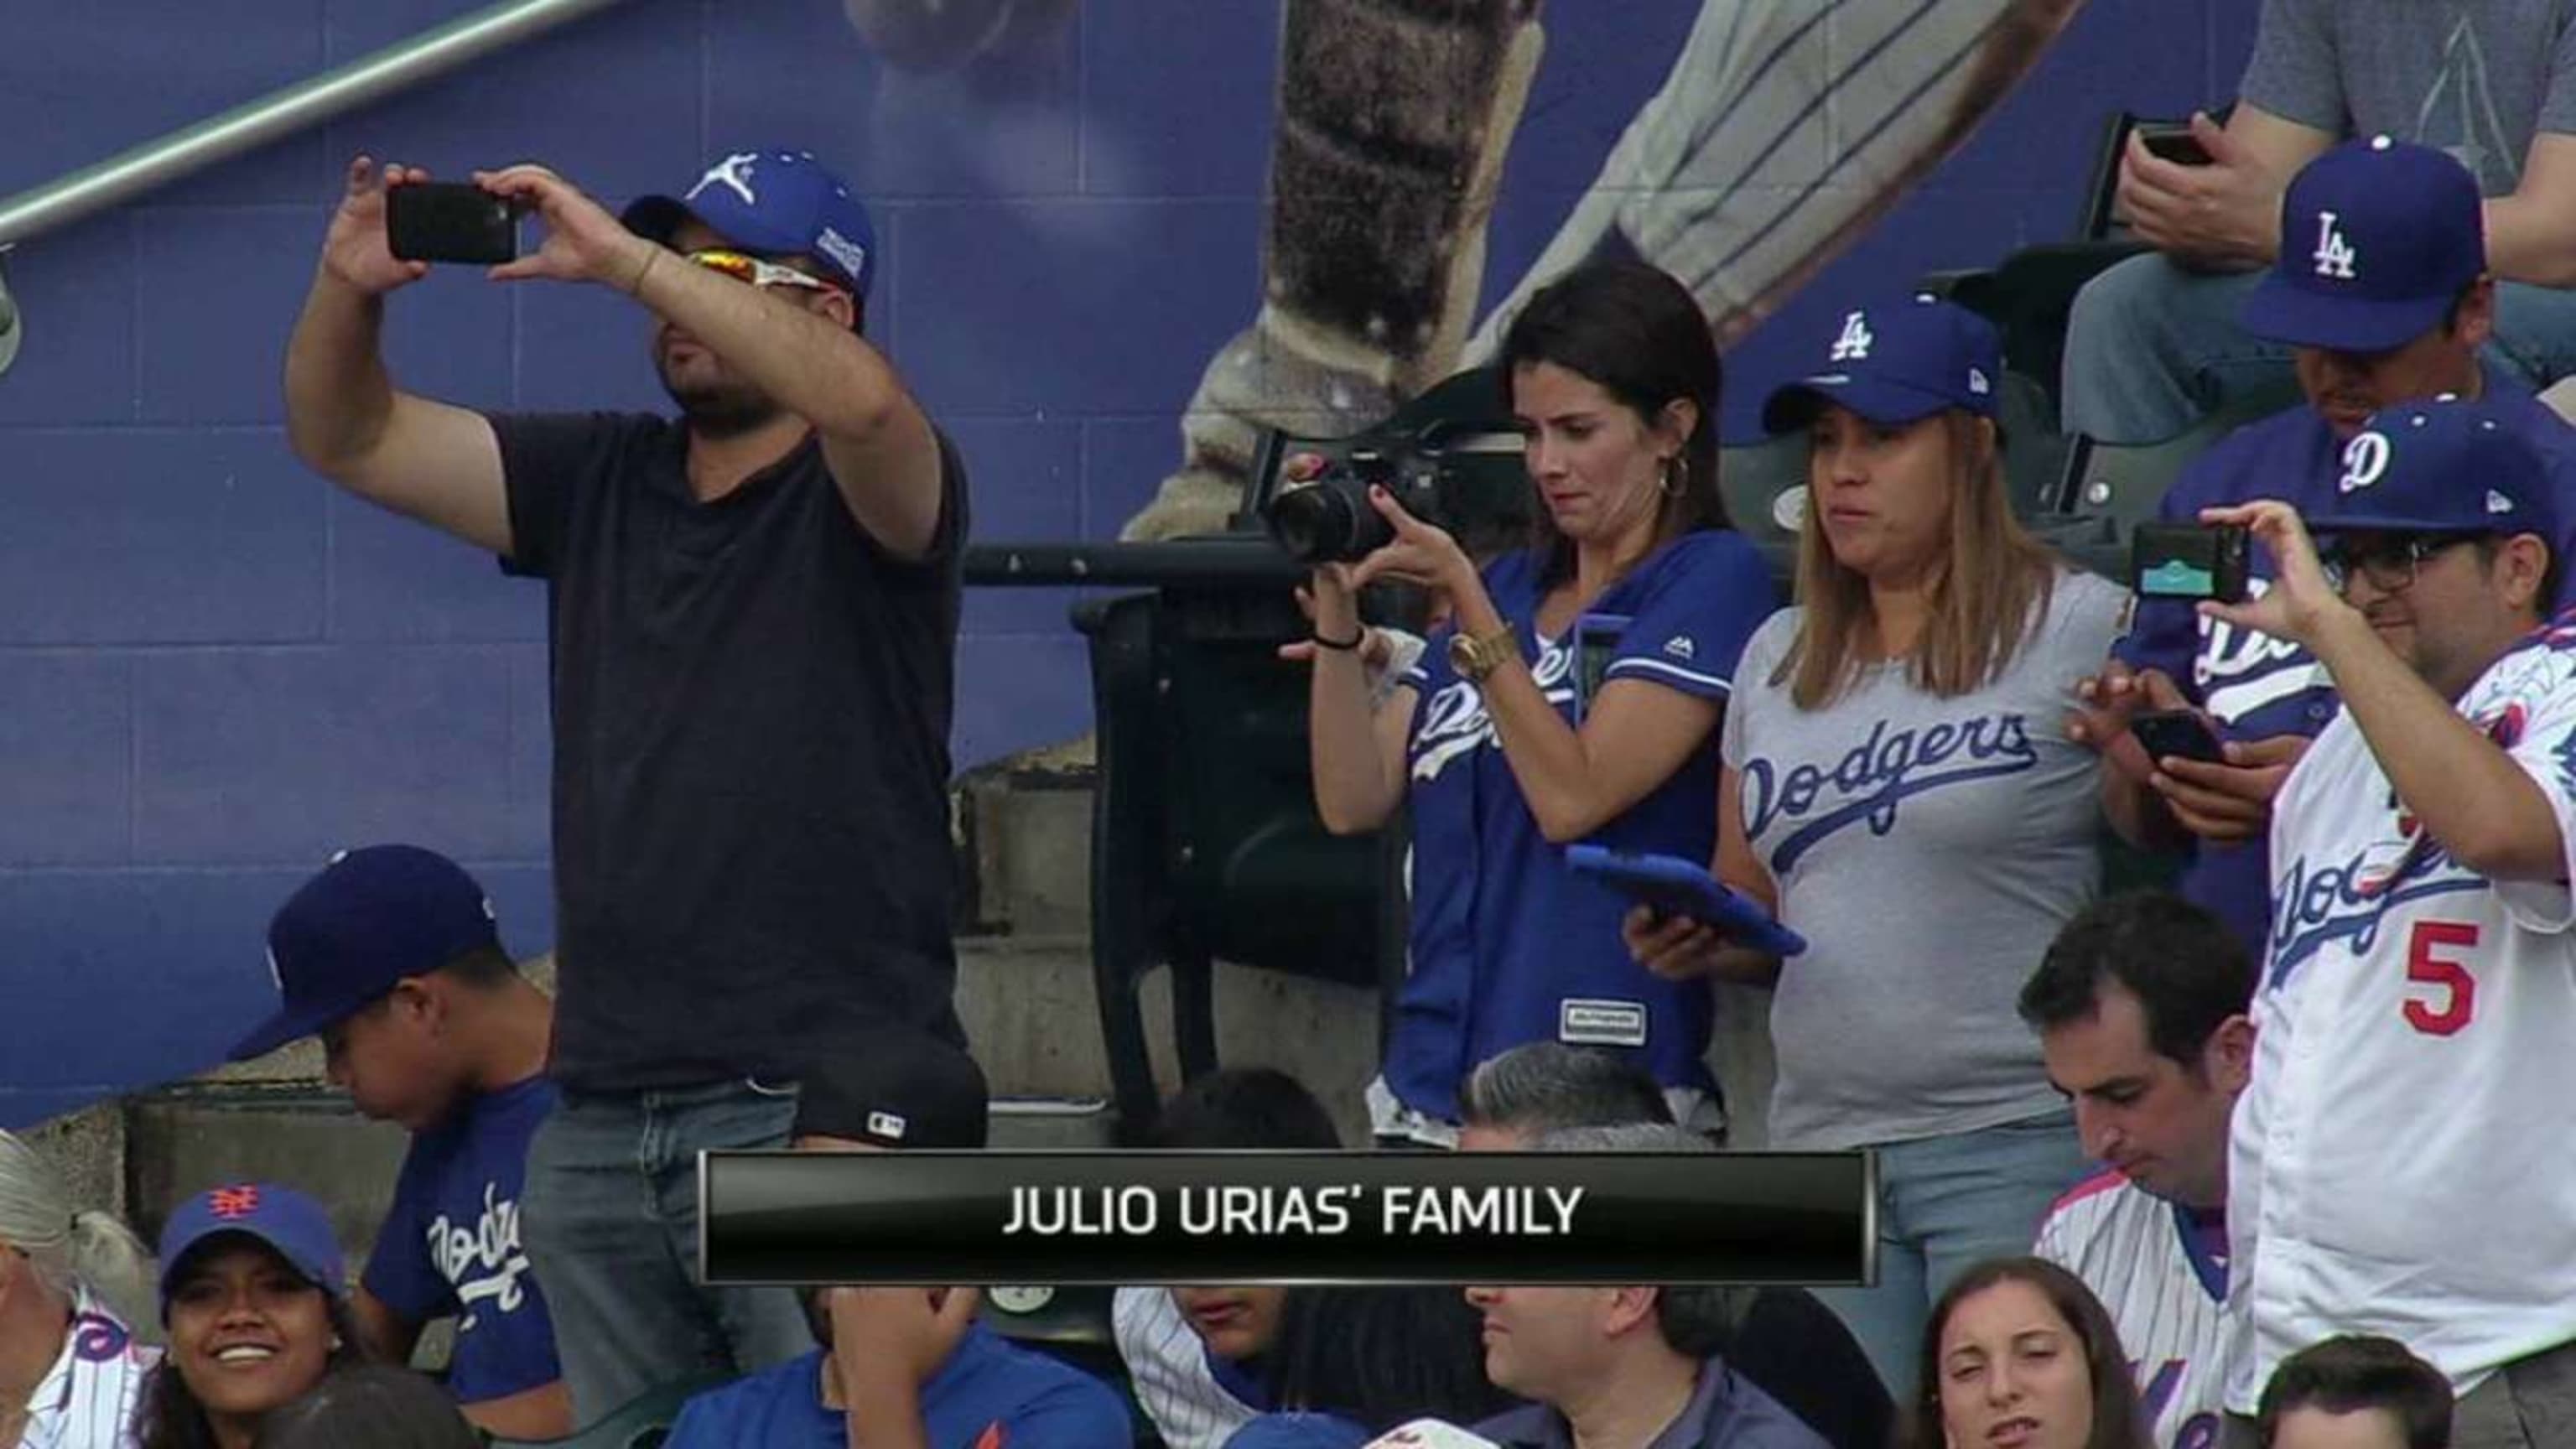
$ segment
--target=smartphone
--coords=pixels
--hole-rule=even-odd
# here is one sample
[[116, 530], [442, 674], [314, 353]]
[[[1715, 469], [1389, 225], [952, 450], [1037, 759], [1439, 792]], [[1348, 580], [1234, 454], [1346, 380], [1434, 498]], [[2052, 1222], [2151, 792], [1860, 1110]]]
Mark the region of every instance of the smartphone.
[[2152, 760], [2176, 757], [2211, 764], [2225, 764], [2225, 758], [2219, 741], [2205, 719], [2194, 710], [2181, 709], [2140, 713], [2132, 717], [2129, 729]]
[[1590, 701], [1597, 696], [1609, 666], [1616, 659], [1618, 648], [1633, 616], [1605, 613], [1579, 615], [1575, 629], [1575, 651], [1571, 670], [1574, 686], [1574, 722], [1579, 726], [1588, 715]]
[[2141, 599], [2213, 600], [2230, 604], [2244, 600], [2249, 575], [2250, 537], [2244, 526], [2154, 523], [2138, 525], [2132, 534], [2131, 587]]
[[517, 225], [509, 201], [472, 185], [459, 183], [418, 183], [391, 187], [386, 194], [388, 239], [392, 255], [399, 259], [447, 263], [500, 264], [517, 256]]
[[1711, 926], [1742, 945], [1783, 958], [1803, 953], [1807, 944], [1798, 933], [1780, 924], [1763, 906], [1723, 885], [1703, 866], [1676, 856], [1618, 851], [1591, 843], [1567, 846], [1566, 861], [1571, 872], [1596, 881], [1663, 916], [1684, 916]]
[[2133, 131], [2150, 154], [2179, 165], [2200, 166], [2210, 165], [2213, 159], [2186, 122], [2142, 121], [2134, 124]]

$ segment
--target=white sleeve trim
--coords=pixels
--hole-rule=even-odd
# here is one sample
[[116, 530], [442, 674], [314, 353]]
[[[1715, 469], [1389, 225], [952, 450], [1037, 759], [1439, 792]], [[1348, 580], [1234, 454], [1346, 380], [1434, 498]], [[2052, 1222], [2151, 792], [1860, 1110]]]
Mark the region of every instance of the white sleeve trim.
[[1629, 656], [1613, 661], [1604, 672], [1604, 679], [1620, 677], [1623, 673], [1636, 672], [1665, 675], [1690, 685], [1723, 693], [1731, 693], [1731, 682], [1723, 677], [1683, 668], [1653, 656]]

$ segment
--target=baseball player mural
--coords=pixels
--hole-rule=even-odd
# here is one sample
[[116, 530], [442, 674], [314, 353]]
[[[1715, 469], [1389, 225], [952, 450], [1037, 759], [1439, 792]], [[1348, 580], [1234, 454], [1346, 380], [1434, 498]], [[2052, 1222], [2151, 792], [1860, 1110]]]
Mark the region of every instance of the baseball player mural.
[[[1954, 148], [2044, 52], [2083, 0], [1949, 0], [1941, 5], [1706, 0], [1664, 86], [1639, 112], [1546, 251], [1474, 337], [1469, 337], [1498, 179], [1543, 53], [1540, 0], [1476, 0], [1435, 9], [1393, 0], [1285, 0], [1261, 305], [1252, 323], [1211, 359], [1183, 420], [1183, 462], [1125, 534], [1143, 540], [1219, 529], [1235, 506], [1262, 427], [1329, 436], [1372, 423], [1432, 382], [1489, 356], [1502, 324], [1535, 289], [1595, 254], [1628, 250], [1686, 280], [1725, 343], [1750, 330]], [[959, 67], [1033, 45], [1075, 0], [844, 0], [850, 20], [883, 56], [917, 70]]]
[[2554, 500], [2541, 458], [2501, 409], [2456, 399], [2386, 408], [2346, 446], [2332, 490], [2300, 512], [2275, 499], [2207, 510], [2203, 521], [2247, 526], [2279, 562], [2272, 588], [2250, 603], [2202, 605], [2208, 617], [2300, 645], [2332, 679], [2344, 711], [2320, 733], [2277, 801], [2270, 851], [2274, 906], [2269, 955], [2257, 986], [2255, 1070], [2232, 1124], [2226, 1219], [2231, 1240], [2226, 1405], [2248, 1415], [2275, 1365], [2305, 1344], [2349, 1331], [2394, 1336], [2442, 1370], [2462, 1395], [2454, 1445], [2571, 1443], [2576, 1421], [2566, 1413], [2576, 1363], [2576, 1178], [2560, 1154], [2576, 1071], [2576, 898], [2568, 883], [2576, 826], [2576, 615], [2539, 629], [2556, 569]]

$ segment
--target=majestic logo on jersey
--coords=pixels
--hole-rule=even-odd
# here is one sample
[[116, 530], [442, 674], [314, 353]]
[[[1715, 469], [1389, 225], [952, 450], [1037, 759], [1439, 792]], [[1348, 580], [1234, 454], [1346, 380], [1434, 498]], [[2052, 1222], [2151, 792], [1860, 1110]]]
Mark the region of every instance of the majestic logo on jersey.
[[1671, 657], [1685, 661], [1694, 660], [1696, 651], [1695, 643], [1689, 635], [1676, 635], [1662, 646], [1662, 652]]
[[520, 1213], [517, 1202], [498, 1198], [498, 1183], [485, 1182], [481, 1214], [473, 1227], [452, 1223], [443, 1212], [432, 1219], [424, 1230], [429, 1256], [438, 1273], [452, 1286], [463, 1312], [458, 1331], [472, 1330], [477, 1324], [476, 1305], [490, 1299], [501, 1313], [515, 1311], [526, 1299], [520, 1279], [531, 1271], [521, 1246]]
[[2365, 431], [2354, 437], [2342, 451], [2343, 471], [2337, 482], [2338, 492], [2347, 494], [2375, 485], [2383, 476], [2390, 458], [2390, 441], [2379, 431]]
[[751, 184], [752, 170], [759, 158], [757, 153], [732, 153], [707, 171], [685, 196], [683, 200], [694, 200], [711, 185], [722, 185], [736, 194], [745, 205], [758, 205], [758, 200]]
[[1828, 768], [1813, 763], [1786, 767], [1760, 756], [1747, 762], [1741, 782], [1748, 835], [1759, 838], [1781, 818], [1803, 822], [1775, 848], [1771, 862], [1775, 872], [1786, 872], [1802, 855], [1839, 830], [1864, 821], [1875, 835], [1884, 836], [1894, 827], [1902, 800], [1923, 792], [2024, 771], [2036, 765], [2039, 759], [2022, 714], [2014, 713], [1948, 721], [1923, 728], [1891, 730], [1882, 719], [1865, 739]]
[[[1417, 781], [1433, 781], [1456, 759], [1495, 739], [1494, 729], [1480, 690], [1465, 681], [1454, 681], [1423, 701], [1412, 748], [1411, 777]], [[1575, 695], [1570, 683], [1571, 653], [1554, 641], [1542, 641], [1538, 658], [1531, 664], [1531, 675], [1551, 704], [1571, 703]]]
[[2330, 279], [2350, 280], [2356, 277], [2354, 268], [2359, 259], [2357, 251], [2344, 236], [2338, 225], [2338, 214], [2332, 211], [2319, 211], [2318, 216], [2318, 245], [2313, 255], [2316, 275]]
[[1867, 326], [1864, 312], [1854, 311], [1847, 314], [1840, 333], [1829, 353], [1829, 361], [1837, 363], [1867, 359], [1875, 338]]

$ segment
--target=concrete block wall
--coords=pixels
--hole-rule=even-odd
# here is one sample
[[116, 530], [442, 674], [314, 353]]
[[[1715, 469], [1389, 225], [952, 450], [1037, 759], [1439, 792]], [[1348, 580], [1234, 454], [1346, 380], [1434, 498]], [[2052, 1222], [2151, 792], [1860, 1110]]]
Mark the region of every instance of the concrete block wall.
[[[1109, 537], [1177, 461], [1177, 418], [1211, 353], [1257, 310], [1282, 0], [1113, 0], [943, 8], [1058, 15], [1005, 57], [920, 75], [873, 55], [832, 0], [634, 0], [561, 32], [19, 247], [1, 263], [25, 317], [26, 349], [0, 384], [0, 1124], [23, 1124], [206, 1067], [263, 1005], [259, 936], [269, 910], [333, 847], [408, 838], [466, 859], [494, 890], [514, 950], [550, 944], [542, 596], [463, 548], [340, 496], [292, 462], [280, 433], [279, 362], [340, 172], [358, 150], [447, 173], [537, 157], [609, 201], [685, 184], [711, 152], [758, 140], [810, 145], [876, 201], [883, 267], [870, 325], [971, 462], [978, 538]], [[1968, 145], [1731, 357], [1739, 425], [1760, 377], [1854, 293], [1900, 287], [1928, 268], [1978, 265], [2070, 225], [2102, 112], [2117, 105], [2170, 115], [2230, 91], [2257, 9], [2243, 0], [2090, 0], [2054, 51]], [[0, 50], [0, 196], [14, 193], [475, 8], [474, 0], [128, 0], [110, 7], [11, 6]], [[396, 301], [389, 355], [403, 383], [475, 407], [657, 406], [632, 307], [596, 291], [440, 275]], [[1661, 84], [1703, 0], [1548, 5], [1546, 53], [1504, 172], [1483, 285], [1490, 302], [1535, 259], [1642, 100]], [[1061, 593], [989, 594], [969, 603], [955, 744], [962, 766], [1082, 733], [1089, 696]]]

